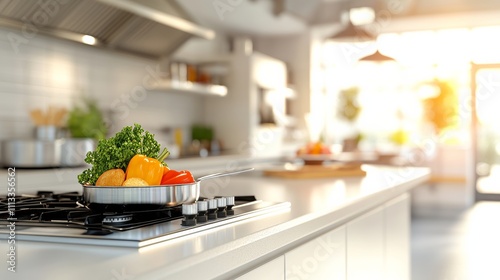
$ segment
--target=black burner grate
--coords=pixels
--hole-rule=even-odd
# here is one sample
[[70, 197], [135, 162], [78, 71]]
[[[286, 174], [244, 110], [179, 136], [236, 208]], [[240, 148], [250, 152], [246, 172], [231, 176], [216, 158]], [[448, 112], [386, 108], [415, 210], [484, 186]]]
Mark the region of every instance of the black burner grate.
[[[77, 192], [59, 193], [59, 194], [49, 191], [40, 191], [35, 195], [24, 195], [15, 197], [15, 203], [9, 203], [8, 197], [0, 197], [0, 225], [8, 225], [11, 221], [15, 220], [17, 226], [42, 227], [61, 227], [85, 229], [87, 235], [105, 235], [113, 232], [129, 230], [183, 218], [181, 208], [181, 206], [160, 208], [158, 206], [144, 205], [129, 205], [125, 208], [120, 205], [93, 205], [88, 208], [81, 203], [83, 197]], [[234, 204], [239, 205], [257, 200], [254, 196], [236, 196]]]
[[180, 207], [142, 210], [140, 206], [134, 207], [138, 210], [116, 211], [105, 211], [101, 212], [89, 209], [83, 206], [78, 202], [82, 200], [80, 195], [76, 192], [56, 194], [52, 192], [42, 191], [35, 195], [15, 196], [15, 203], [9, 203], [8, 197], [0, 197], [0, 224], [8, 224], [11, 220], [16, 220], [16, 226], [54, 226], [87, 229], [87, 234], [98, 235], [108, 234], [117, 231], [121, 231], [128, 230], [182, 218]]

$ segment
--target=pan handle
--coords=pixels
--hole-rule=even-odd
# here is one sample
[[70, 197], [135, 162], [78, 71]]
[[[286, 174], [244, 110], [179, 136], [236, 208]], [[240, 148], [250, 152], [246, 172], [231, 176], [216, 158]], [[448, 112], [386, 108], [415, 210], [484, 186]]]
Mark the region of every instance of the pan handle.
[[244, 169], [228, 172], [223, 172], [211, 174], [200, 177], [195, 180], [198, 182], [204, 180], [211, 179], [224, 176], [233, 175], [234, 175], [250, 171], [254, 170], [254, 168], [246, 168], [248, 169]]

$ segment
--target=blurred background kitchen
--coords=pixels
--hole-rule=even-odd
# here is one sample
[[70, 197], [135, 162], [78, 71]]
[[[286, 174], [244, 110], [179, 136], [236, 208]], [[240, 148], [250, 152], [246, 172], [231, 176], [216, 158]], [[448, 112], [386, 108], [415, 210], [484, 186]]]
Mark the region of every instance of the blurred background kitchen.
[[[469, 208], [477, 200], [499, 200], [500, 189], [495, 182], [499, 176], [500, 130], [495, 120], [499, 119], [500, 43], [495, 39], [500, 33], [500, 2], [493, 0], [469, 1], [433, 0], [355, 1], [330, 0], [152, 1], [55, 1], [26, 1], [0, 0], [0, 140], [98, 138], [112, 135], [126, 125], [140, 123], [171, 151], [171, 158], [200, 158], [233, 155], [255, 158], [293, 157], [299, 148], [311, 142], [321, 142], [335, 154], [343, 153], [353, 160], [396, 165], [430, 166], [434, 175], [428, 185], [415, 191], [413, 197], [416, 214], [432, 213], [438, 209], [454, 212]], [[65, 162], [55, 157], [49, 167], [65, 166]], [[187, 20], [174, 23], [166, 14]], [[140, 14], [159, 15], [159, 22]], [[57, 132], [47, 132], [47, 126], [57, 128]]]

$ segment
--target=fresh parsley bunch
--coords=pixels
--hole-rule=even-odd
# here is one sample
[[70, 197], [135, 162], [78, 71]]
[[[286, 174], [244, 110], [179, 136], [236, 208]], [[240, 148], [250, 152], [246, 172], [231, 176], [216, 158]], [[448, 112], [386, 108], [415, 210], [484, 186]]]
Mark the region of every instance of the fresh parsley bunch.
[[93, 167], [83, 171], [78, 177], [78, 182], [82, 184], [87, 184], [94, 185], [101, 174], [108, 170], [115, 168], [120, 168], [125, 171], [129, 162], [134, 155], [139, 154], [154, 158], [158, 156], [160, 149], [160, 144], [154, 139], [154, 135], [149, 132], [144, 130], [138, 123], [133, 126], [126, 126], [113, 137], [99, 140], [95, 151], [88, 152], [84, 161]]

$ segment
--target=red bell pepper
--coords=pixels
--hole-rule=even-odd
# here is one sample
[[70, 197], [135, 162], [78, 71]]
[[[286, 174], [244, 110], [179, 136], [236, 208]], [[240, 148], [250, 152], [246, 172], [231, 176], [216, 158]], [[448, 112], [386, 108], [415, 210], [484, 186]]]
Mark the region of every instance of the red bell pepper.
[[194, 183], [195, 181], [193, 176], [190, 171], [184, 170], [179, 171], [173, 170], [171, 169], [163, 175], [161, 182], [161, 185], [174, 184], [183, 184]]

